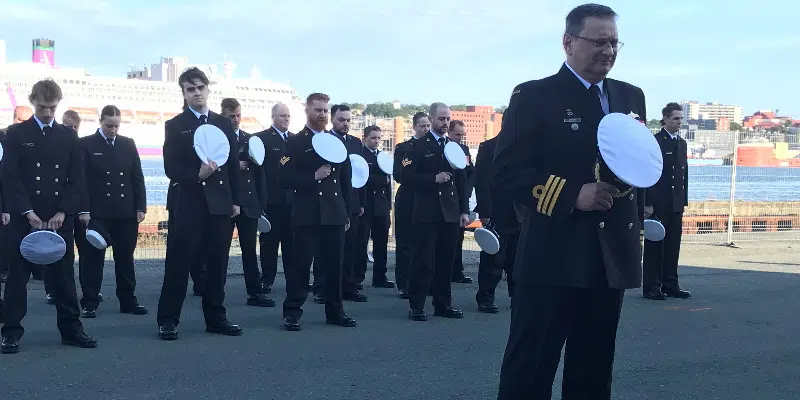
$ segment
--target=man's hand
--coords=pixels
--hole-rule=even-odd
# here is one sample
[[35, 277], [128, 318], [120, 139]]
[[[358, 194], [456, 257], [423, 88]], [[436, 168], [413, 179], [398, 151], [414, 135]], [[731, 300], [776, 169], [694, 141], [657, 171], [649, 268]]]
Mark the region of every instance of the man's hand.
[[217, 164], [213, 161], [209, 159], [207, 163], [203, 163], [198, 174], [199, 181], [204, 181], [209, 177], [215, 172], [217, 168]]
[[316, 180], [319, 180], [327, 178], [330, 175], [331, 171], [331, 166], [328, 164], [326, 164], [322, 166], [316, 171], [314, 176]]
[[451, 173], [447, 172], [441, 172], [437, 174], [435, 178], [435, 182], [439, 184], [449, 182], [451, 178]]
[[654, 210], [654, 207], [652, 206], [645, 206], [644, 209], [644, 216], [645, 218], [649, 217], [653, 214]]
[[240, 170], [242, 171], [246, 170], [249, 166], [249, 162], [247, 161], [239, 161]]
[[362, 215], [363, 217], [364, 211], [364, 207], [361, 207], [359, 213], [360, 218]]
[[468, 214], [461, 214], [460, 219], [461, 227], [465, 227], [470, 224], [470, 222]]
[[615, 186], [604, 182], [599, 183], [588, 183], [583, 185], [581, 189], [574, 207], [582, 211], [605, 211], [610, 209], [613, 205], [613, 195], [619, 194], [619, 191]]
[[348, 218], [347, 224], [345, 226], [345, 231], [347, 232], [350, 228], [350, 219]]
[[5, 226], [9, 224], [10, 220], [10, 214], [8, 213], [2, 213], [1, 215], [0, 213], [0, 218], [2, 221], [2, 225]]
[[137, 223], [140, 223], [144, 221], [145, 217], [145, 212], [138, 211], [137, 214]]
[[48, 222], [48, 229], [55, 230], [57, 230], [61, 228], [65, 219], [65, 214], [62, 212], [57, 212]]
[[90, 213], [79, 214], [79, 221], [84, 225], [82, 226], [87, 226], [91, 218]]
[[240, 214], [240, 206], [236, 205], [233, 205], [233, 213], [231, 218], [235, 218], [236, 217]]
[[490, 224], [490, 218], [481, 218], [480, 221], [482, 225], [484, 227]]
[[43, 224], [41, 220], [35, 213], [35, 212], [32, 211], [26, 214], [26, 216], [28, 219], [30, 226], [34, 229], [41, 229]]

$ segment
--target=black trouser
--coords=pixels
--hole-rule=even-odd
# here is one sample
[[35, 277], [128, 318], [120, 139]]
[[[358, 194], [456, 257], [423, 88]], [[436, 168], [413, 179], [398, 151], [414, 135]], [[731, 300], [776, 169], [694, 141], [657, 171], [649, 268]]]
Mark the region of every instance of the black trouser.
[[310, 226], [294, 227], [294, 236], [295, 252], [291, 268], [285, 269], [285, 274], [287, 282], [287, 294], [283, 306], [283, 316], [299, 318], [303, 315], [302, 306], [308, 297], [309, 289], [310, 270], [312, 262], [324, 277], [325, 314], [329, 318], [336, 318], [344, 313], [342, 301], [342, 266], [345, 231], [343, 226]]
[[[75, 284], [73, 262], [74, 258], [73, 225], [74, 220], [72, 215], [67, 215], [61, 228], [56, 231], [66, 241], [66, 255], [58, 262], [44, 266], [49, 280], [51, 293], [54, 297], [57, 316], [57, 325], [62, 337], [71, 337], [84, 331], [79, 318], [79, 308]], [[11, 247], [16, 250], [7, 252], [9, 259], [9, 274], [4, 295], [4, 303], [5, 323], [2, 328], [2, 335], [22, 338], [24, 331], [21, 322], [27, 313], [27, 284], [35, 266], [23, 258], [19, 250], [20, 242], [32, 230], [25, 216], [13, 216], [11, 223]], [[46, 224], [49, 218], [43, 220]]]
[[262, 271], [261, 278], [262, 285], [265, 287], [270, 287], [274, 284], [277, 273], [277, 258], [279, 244], [281, 249], [284, 275], [292, 263], [292, 258], [294, 253], [293, 244], [293, 228], [290, 224], [292, 205], [268, 205], [267, 209], [265, 213], [271, 225], [271, 230], [267, 233], [261, 233], [259, 238], [260, 246], [260, 258]]
[[643, 251], [643, 293], [657, 292], [663, 289], [675, 291], [680, 290], [678, 279], [678, 265], [682, 233], [682, 219], [683, 213], [659, 213], [658, 217], [665, 228], [665, 236], [662, 241], [656, 242], [645, 240]]
[[[200, 260], [197, 264], [190, 266], [189, 273], [193, 282], [193, 291], [198, 293], [202, 293], [204, 292], [206, 277], [205, 267], [203, 264], [204, 260]], [[169, 236], [171, 232], [174, 232], [172, 228], [174, 224], [174, 212], [168, 209], [168, 228], [167, 243], [169, 243]]]
[[216, 325], [226, 320], [226, 311], [224, 303], [228, 261], [232, 238], [232, 221], [229, 216], [211, 215], [206, 212], [176, 212], [172, 231], [168, 236], [164, 277], [158, 308], [157, 321], [160, 326], [169, 320], [178, 326], [187, 288], [191, 266], [204, 265], [206, 278], [202, 303], [206, 325]]
[[258, 264], [258, 258], [256, 250], [256, 240], [258, 229], [257, 230], [258, 219], [249, 217], [243, 214], [241, 214], [234, 218], [234, 224], [236, 227], [242, 255], [242, 261], [244, 277], [248, 296], [255, 296], [263, 293], [261, 283], [261, 275]]
[[[360, 216], [356, 215], [349, 216], [350, 226], [345, 233], [343, 250], [342, 273], [342, 292], [353, 294], [358, 293], [357, 284], [363, 282], [363, 276], [359, 281], [359, 276], [356, 267], [360, 258], [366, 258], [366, 253], [357, 253], [360, 247], [359, 243]], [[314, 262], [314, 293], [324, 293], [325, 281], [326, 273], [317, 267], [317, 261]]]
[[395, 278], [398, 290], [408, 289], [410, 263], [411, 245], [413, 237], [412, 208], [406, 203], [410, 202], [413, 207], [413, 198], [407, 200], [405, 195], [398, 195], [396, 198], [394, 214], [395, 220], [395, 242], [396, 246], [395, 267]]
[[379, 283], [387, 281], [388, 238], [390, 225], [390, 216], [368, 216], [364, 215], [361, 219], [358, 229], [358, 242], [357, 247], [354, 253], [356, 255], [354, 267], [356, 278], [359, 283], [365, 280], [367, 268], [367, 258], [368, 246], [370, 237], [372, 238], [373, 246], [373, 260], [372, 279], [373, 283]]
[[611, 383], [617, 330], [624, 291], [605, 288], [589, 289], [548, 286], [517, 282], [512, 307], [510, 332], [502, 364], [498, 400], [547, 399], [552, 398], [552, 385], [560, 362], [562, 349], [566, 342], [561, 399], [611, 399]]
[[[116, 294], [119, 300], [121, 308], [132, 307], [138, 305], [135, 293], [136, 282], [134, 264], [134, 254], [138, 238], [138, 223], [135, 218], [117, 219], [107, 219], [93, 218], [100, 222], [106, 229], [110, 237], [114, 260], [116, 284]], [[103, 272], [106, 250], [97, 249], [87, 242], [84, 242], [79, 249], [79, 274], [83, 295], [80, 302], [82, 308], [92, 310], [98, 309], [99, 304], [99, 295], [103, 278]]]
[[500, 246], [500, 250], [497, 254], [493, 255], [481, 251], [478, 272], [478, 292], [476, 295], [476, 299], [479, 304], [489, 303], [493, 304], [495, 300], [495, 291], [501, 279], [504, 270], [508, 279], [507, 285], [509, 297], [513, 297], [513, 268], [519, 234], [520, 233], [501, 235], [499, 238]]
[[451, 278], [456, 279], [460, 279], [464, 277], [463, 252], [462, 252], [464, 237], [466, 229], [461, 226], [458, 230], [457, 240], [454, 251], [455, 250], [453, 263], [453, 267], [451, 273]]
[[438, 222], [440, 223], [413, 223], [413, 243], [411, 255], [409, 290], [409, 303], [411, 309], [424, 309], [425, 301], [432, 282], [433, 286], [433, 305], [435, 309], [442, 309], [451, 306], [451, 272], [457, 239], [459, 226], [457, 223]]

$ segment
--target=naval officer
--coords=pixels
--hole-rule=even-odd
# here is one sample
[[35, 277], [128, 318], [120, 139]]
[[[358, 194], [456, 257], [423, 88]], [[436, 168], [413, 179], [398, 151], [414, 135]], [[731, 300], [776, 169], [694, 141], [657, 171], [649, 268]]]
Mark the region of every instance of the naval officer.
[[[475, 169], [469, 147], [465, 144], [466, 140], [466, 128], [464, 122], [460, 120], [451, 120], [448, 132], [448, 139], [457, 143], [464, 153], [467, 158], [467, 165], [464, 171], [466, 178], [464, 191], [463, 195], [468, 199], [471, 197], [475, 183]], [[458, 237], [455, 250], [454, 263], [451, 273], [451, 281], [454, 283], [473, 283], [472, 278], [464, 274], [463, 255], [462, 249], [463, 247], [464, 235], [466, 231], [466, 226], [461, 226], [458, 231]]]
[[[203, 72], [194, 66], [179, 76], [178, 83], [187, 106], [183, 112], [165, 123], [165, 140], [163, 148], [165, 173], [170, 180], [178, 183], [172, 208], [174, 219], [168, 236], [164, 278], [158, 306], [157, 322], [159, 326], [159, 337], [164, 340], [176, 340], [178, 336], [178, 326], [187, 288], [190, 268], [204, 263], [206, 275], [202, 304], [207, 332], [231, 336], [242, 335], [241, 327], [228, 322], [224, 301], [229, 251], [232, 239], [231, 220], [239, 215], [239, 186], [238, 145], [229, 119], [208, 110], [209, 80]], [[211, 124], [220, 129], [228, 139], [230, 149], [227, 164], [218, 167], [212, 160], [209, 164], [198, 158], [193, 145], [195, 132], [202, 124]]]
[[660, 220], [665, 229], [665, 238], [661, 241], [644, 241], [643, 271], [643, 297], [654, 300], [663, 300], [667, 297], [686, 298], [692, 297], [690, 292], [681, 289], [678, 280], [678, 264], [682, 233], [682, 222], [684, 210], [688, 205], [688, 175], [687, 142], [678, 135], [682, 122], [682, 107], [676, 103], [669, 103], [662, 110], [661, 131], [655, 134], [662, 152], [663, 164], [662, 174], [658, 182], [652, 187], [647, 189], [645, 199], [647, 213], [652, 213], [652, 218]]
[[640, 192], [596, 179], [594, 171], [599, 159], [597, 132], [600, 120], [609, 112], [620, 112], [645, 122], [645, 96], [640, 88], [607, 77], [623, 44], [618, 37], [615, 12], [610, 7], [585, 3], [567, 14], [562, 44], [568, 59], [553, 76], [520, 84], [513, 89], [497, 144], [493, 177], [498, 191], [508, 193], [524, 210], [514, 273], [515, 282], [510, 331], [502, 366], [498, 399], [549, 399], [563, 348], [566, 342], [562, 399], [610, 399], [617, 328], [625, 289], [639, 287], [641, 280], [641, 251], [639, 235], [641, 225]]
[[27, 283], [34, 266], [24, 258], [19, 249], [23, 238], [33, 230], [45, 229], [54, 231], [63, 238], [67, 251], [61, 260], [45, 266], [55, 304], [58, 328], [61, 334], [62, 344], [85, 348], [97, 347], [97, 340], [86, 335], [79, 317], [79, 309], [72, 261], [74, 257], [73, 227], [74, 215], [78, 212], [86, 190], [84, 170], [77, 132], [54, 121], [55, 112], [63, 97], [61, 89], [55, 81], [47, 79], [35, 83], [29, 98], [34, 107], [34, 115], [26, 121], [12, 126], [7, 132], [1, 176], [3, 184], [3, 197], [11, 216], [11, 234], [9, 274], [4, 296], [5, 323], [2, 328], [2, 353], [18, 353], [20, 338], [25, 334], [21, 323], [27, 312]]
[[[140, 158], [134, 140], [118, 134], [121, 121], [121, 112], [116, 106], [108, 105], [101, 109], [100, 120], [101, 127], [93, 134], [80, 139], [87, 182], [88, 202], [84, 203], [85, 211], [106, 230], [112, 243], [117, 291], [121, 313], [140, 315], [148, 314], [148, 310], [139, 304], [135, 295], [136, 281], [134, 267], [134, 252], [137, 244], [139, 224], [144, 220], [147, 209], [145, 183]], [[94, 247], [84, 239], [79, 251], [81, 255], [79, 273], [83, 295], [80, 301], [84, 318], [94, 318], [100, 302], [99, 294], [103, 278], [103, 270], [106, 251]]]
[[295, 251], [291, 268], [286, 270], [287, 292], [283, 306], [284, 330], [295, 331], [300, 329], [299, 321], [303, 313], [302, 307], [308, 297], [310, 273], [312, 261], [324, 277], [324, 298], [326, 323], [346, 327], [356, 327], [356, 320], [345, 314], [342, 302], [342, 268], [345, 232], [349, 225], [349, 204], [352, 192], [350, 163], [347, 158], [341, 163], [331, 163], [322, 158], [313, 145], [313, 135], [324, 134], [329, 115], [329, 96], [321, 93], [313, 93], [307, 97], [305, 110], [307, 118], [306, 127], [295, 136], [290, 138], [286, 145], [286, 161], [284, 165], [283, 186], [296, 190], [292, 211], [292, 223], [295, 233], [294, 239]]
[[430, 129], [430, 121], [426, 112], [417, 112], [412, 119], [413, 136], [407, 140], [396, 145], [393, 156], [394, 163], [393, 168], [393, 178], [399, 185], [395, 195], [395, 210], [394, 215], [396, 248], [395, 275], [399, 298], [408, 299], [408, 280], [410, 265], [411, 242], [413, 233], [411, 220], [414, 200], [413, 191], [413, 183], [406, 183], [402, 181], [402, 171], [407, 159], [406, 155], [415, 141], [425, 136]]
[[455, 170], [444, 157], [444, 148], [448, 141], [446, 137], [450, 121], [450, 108], [442, 103], [432, 103], [429, 110], [431, 129], [427, 134], [412, 146], [403, 161], [402, 181], [413, 183], [414, 201], [412, 214], [413, 230], [413, 239], [409, 288], [409, 318], [415, 321], [427, 321], [427, 315], [424, 310], [429, 288], [433, 287], [433, 297], [434, 315], [449, 318], [463, 318], [463, 312], [452, 307], [451, 286], [451, 273], [458, 235], [458, 229], [468, 223], [468, 199], [464, 196], [466, 181], [464, 170]]

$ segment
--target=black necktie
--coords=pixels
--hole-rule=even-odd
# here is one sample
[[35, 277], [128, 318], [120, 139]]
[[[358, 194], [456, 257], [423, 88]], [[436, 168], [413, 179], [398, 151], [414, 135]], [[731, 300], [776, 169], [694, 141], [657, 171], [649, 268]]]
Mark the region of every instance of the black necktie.
[[204, 115], [200, 115], [199, 119], [202, 125], [207, 123], [207, 116], [203, 114]]
[[440, 137], [438, 140], [439, 143], [442, 148], [445, 144], [445, 139], [444, 137]]
[[109, 147], [114, 147], [114, 139], [112, 138], [106, 138], [106, 142], [107, 141]]
[[597, 104], [602, 112], [605, 114], [605, 112], [602, 106], [601, 95], [600, 88], [596, 85], [592, 84], [589, 88], [590, 94], [591, 92], [594, 97], [594, 98], [597, 102]]
[[43, 134], [46, 136], [52, 133], [52, 127], [48, 125], [46, 125], [42, 128], [43, 130]]

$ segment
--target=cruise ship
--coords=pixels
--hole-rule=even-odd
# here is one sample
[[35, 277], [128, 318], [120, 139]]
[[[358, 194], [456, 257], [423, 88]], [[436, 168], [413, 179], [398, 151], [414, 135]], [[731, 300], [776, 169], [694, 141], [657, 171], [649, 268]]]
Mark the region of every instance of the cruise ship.
[[160, 156], [164, 138], [164, 122], [182, 112], [183, 98], [176, 79], [187, 68], [195, 66], [203, 70], [211, 81], [209, 104], [210, 110], [218, 112], [222, 98], [234, 97], [242, 104], [242, 116], [241, 129], [250, 132], [258, 132], [271, 126], [271, 108], [278, 103], [285, 103], [290, 109], [292, 120], [290, 130], [296, 132], [302, 129], [304, 121], [302, 100], [291, 86], [262, 78], [258, 70], [254, 65], [248, 78], [234, 78], [236, 64], [225, 59], [221, 66], [190, 64], [187, 57], [164, 57], [157, 63], [137, 68], [132, 65], [126, 77], [113, 77], [93, 76], [83, 68], [57, 66], [55, 60], [55, 42], [48, 39], [34, 39], [32, 43], [32, 57], [30, 62], [12, 63], [6, 62], [5, 42], [0, 41], [0, 82], [7, 95], [0, 95], [0, 126], [12, 122], [13, 109], [18, 106], [29, 106], [28, 96], [34, 83], [42, 79], [51, 78], [61, 86], [64, 96], [57, 113], [57, 122], [65, 110], [75, 110], [81, 117], [82, 121], [79, 136], [93, 134], [98, 127], [100, 110], [106, 105], [114, 104], [122, 111], [122, 124], [120, 134], [134, 138], [143, 156]]

